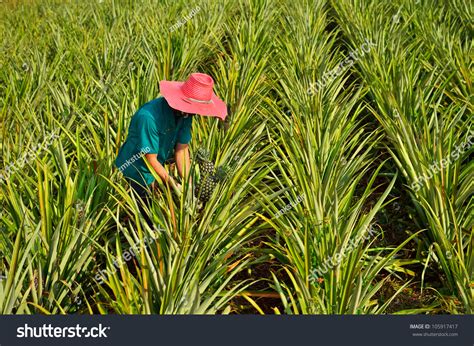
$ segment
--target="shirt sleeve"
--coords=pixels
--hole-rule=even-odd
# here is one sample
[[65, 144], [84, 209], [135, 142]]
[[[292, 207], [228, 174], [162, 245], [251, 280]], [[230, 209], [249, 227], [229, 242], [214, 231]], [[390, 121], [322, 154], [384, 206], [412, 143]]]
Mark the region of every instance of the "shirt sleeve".
[[178, 143], [183, 144], [187, 144], [189, 143], [191, 139], [192, 121], [193, 117], [191, 116], [186, 117], [188, 118], [183, 119], [183, 122], [178, 134], [177, 141]]
[[138, 150], [147, 153], [154, 154], [158, 154], [159, 146], [159, 135], [157, 125], [155, 119], [150, 114], [146, 113], [142, 113], [138, 115], [136, 126], [137, 126], [138, 140], [137, 139]]

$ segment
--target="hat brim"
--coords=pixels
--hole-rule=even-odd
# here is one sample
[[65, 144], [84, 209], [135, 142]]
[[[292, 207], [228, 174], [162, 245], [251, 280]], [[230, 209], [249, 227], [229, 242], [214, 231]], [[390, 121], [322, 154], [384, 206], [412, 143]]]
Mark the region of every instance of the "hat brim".
[[186, 96], [181, 92], [181, 87], [185, 82], [167, 81], [160, 81], [160, 91], [163, 96], [171, 107], [186, 113], [197, 114], [204, 116], [208, 116], [217, 117], [225, 121], [227, 114], [227, 105], [213, 93], [210, 103], [204, 103], [194, 102], [186, 98]]

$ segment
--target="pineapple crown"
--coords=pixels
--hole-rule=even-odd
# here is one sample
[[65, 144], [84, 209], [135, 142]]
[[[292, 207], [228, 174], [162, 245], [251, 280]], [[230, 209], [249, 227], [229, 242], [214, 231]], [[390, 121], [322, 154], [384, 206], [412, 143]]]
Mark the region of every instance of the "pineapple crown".
[[199, 148], [196, 153], [196, 159], [201, 162], [209, 160], [210, 154], [208, 150], [204, 148]]

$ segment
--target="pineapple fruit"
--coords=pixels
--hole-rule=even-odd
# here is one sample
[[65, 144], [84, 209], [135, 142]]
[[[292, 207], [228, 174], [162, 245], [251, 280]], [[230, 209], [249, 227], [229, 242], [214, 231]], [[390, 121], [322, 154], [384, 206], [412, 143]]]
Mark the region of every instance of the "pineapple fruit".
[[224, 167], [219, 167], [216, 169], [213, 162], [209, 158], [209, 153], [206, 149], [200, 148], [196, 154], [196, 160], [199, 166], [201, 177], [200, 182], [196, 186], [195, 194], [196, 194], [201, 202], [206, 203], [210, 198], [215, 188], [219, 182], [225, 180], [227, 173], [227, 169]]

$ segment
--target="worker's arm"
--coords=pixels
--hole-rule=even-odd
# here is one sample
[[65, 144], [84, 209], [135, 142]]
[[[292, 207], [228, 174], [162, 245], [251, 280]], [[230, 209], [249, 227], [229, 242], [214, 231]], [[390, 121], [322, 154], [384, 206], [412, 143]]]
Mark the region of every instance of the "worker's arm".
[[176, 183], [172, 177], [168, 173], [161, 163], [157, 160], [157, 154], [146, 154], [145, 157], [150, 164], [165, 184], [168, 184], [171, 188], [175, 188], [178, 187], [179, 189], [179, 184]]
[[190, 159], [189, 148], [188, 144], [177, 143], [175, 150], [175, 159], [179, 175], [183, 178], [183, 181], [187, 181], [188, 177], [189, 178], [189, 182], [191, 185], [191, 178], [189, 175], [191, 165], [190, 163]]

